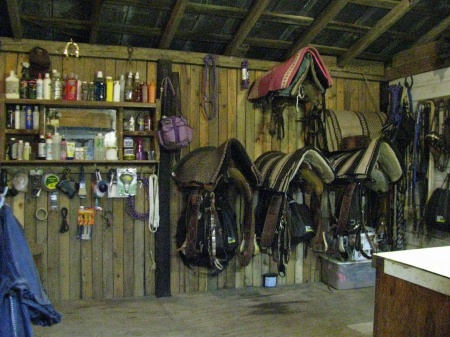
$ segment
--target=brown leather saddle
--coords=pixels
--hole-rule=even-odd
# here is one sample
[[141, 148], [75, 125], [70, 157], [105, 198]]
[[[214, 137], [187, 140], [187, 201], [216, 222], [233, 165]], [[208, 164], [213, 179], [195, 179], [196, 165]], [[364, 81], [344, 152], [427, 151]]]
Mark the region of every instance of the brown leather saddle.
[[[188, 215], [186, 221], [186, 239], [182, 246], [178, 247], [181, 253], [188, 257], [195, 257], [199, 252], [196, 244], [199, 214], [201, 204], [206, 197], [211, 198], [219, 184], [225, 180], [232, 180], [240, 192], [244, 202], [244, 218], [243, 227], [240, 231], [241, 235], [237, 256], [242, 267], [248, 265], [255, 251], [255, 225], [252, 207], [253, 191], [261, 182], [261, 175], [240, 142], [233, 138], [227, 140], [218, 147], [202, 147], [194, 150], [180, 160], [172, 171], [172, 176], [180, 190], [188, 191]], [[216, 223], [215, 212], [210, 212], [211, 223]], [[217, 263], [213, 261], [211, 265], [217, 267]], [[210, 258], [214, 259], [213, 251]], [[214, 242], [215, 238], [210, 238]]]

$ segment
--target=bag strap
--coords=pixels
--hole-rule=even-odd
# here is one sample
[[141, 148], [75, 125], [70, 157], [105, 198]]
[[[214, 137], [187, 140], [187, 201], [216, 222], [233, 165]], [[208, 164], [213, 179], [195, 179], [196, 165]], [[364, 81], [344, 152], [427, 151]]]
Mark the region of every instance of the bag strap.
[[[172, 97], [175, 102], [175, 103], [178, 107], [178, 96], [177, 96], [173, 85], [171, 80], [169, 76], [167, 76], [162, 79], [160, 88], [160, 92], [161, 92], [160, 96], [162, 99], [163, 103], [162, 112], [162, 116], [167, 116], [171, 115], [170, 112], [170, 107], [169, 105], [170, 101], [170, 97], [168, 96], [169, 88]], [[181, 109], [176, 109], [177, 113], [181, 116], [183, 116], [181, 112]]]

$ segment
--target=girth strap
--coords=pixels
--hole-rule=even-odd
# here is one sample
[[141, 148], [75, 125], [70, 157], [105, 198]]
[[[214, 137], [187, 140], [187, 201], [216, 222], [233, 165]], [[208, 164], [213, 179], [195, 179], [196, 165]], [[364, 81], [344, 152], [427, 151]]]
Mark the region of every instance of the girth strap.
[[190, 204], [189, 211], [189, 218], [188, 216], [189, 221], [187, 225], [186, 241], [185, 254], [187, 258], [194, 258], [197, 256], [198, 252], [196, 248], [197, 235], [198, 225], [200, 206], [202, 202], [202, 195], [200, 191], [196, 190], [191, 193], [189, 203]]
[[272, 194], [267, 213], [265, 219], [262, 232], [261, 234], [260, 245], [262, 249], [268, 248], [272, 246], [277, 224], [278, 224], [281, 207], [283, 202], [283, 198], [284, 198], [282, 194]]
[[352, 198], [357, 184], [355, 183], [351, 183], [346, 186], [342, 200], [338, 218], [337, 225], [336, 234], [340, 236], [341, 235], [343, 234], [347, 226], [351, 205]]

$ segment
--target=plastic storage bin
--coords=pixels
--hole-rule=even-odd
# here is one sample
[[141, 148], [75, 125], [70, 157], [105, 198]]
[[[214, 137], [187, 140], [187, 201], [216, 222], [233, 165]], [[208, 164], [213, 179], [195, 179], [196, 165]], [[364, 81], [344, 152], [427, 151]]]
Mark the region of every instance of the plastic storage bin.
[[337, 289], [353, 289], [374, 286], [375, 284], [376, 269], [372, 268], [371, 260], [365, 260], [353, 262], [342, 262], [325, 255], [320, 255], [321, 265], [321, 280], [326, 284]]

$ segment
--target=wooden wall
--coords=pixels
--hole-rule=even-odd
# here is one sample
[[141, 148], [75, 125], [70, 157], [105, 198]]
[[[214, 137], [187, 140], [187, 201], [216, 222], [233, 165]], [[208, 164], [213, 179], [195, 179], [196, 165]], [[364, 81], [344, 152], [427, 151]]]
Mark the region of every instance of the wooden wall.
[[[118, 76], [129, 71], [139, 71], [142, 78], [148, 81], [156, 79], [156, 60], [163, 58], [172, 60], [172, 70], [179, 73], [182, 97], [182, 110], [195, 130], [194, 140], [188, 148], [183, 149], [182, 156], [198, 147], [211, 145], [216, 146], [231, 137], [240, 140], [253, 160], [268, 150], [292, 151], [303, 146], [301, 127], [297, 120], [302, 116], [292, 106], [285, 110], [286, 137], [279, 142], [268, 134], [270, 115], [254, 108], [246, 99], [246, 91], [240, 88], [240, 58], [218, 57], [219, 85], [219, 114], [217, 118], [208, 122], [203, 113], [200, 89], [204, 55], [192, 53], [142, 49], [135, 49], [130, 62], [125, 47], [98, 46], [80, 45], [81, 59], [63, 58], [62, 51], [64, 44], [45, 41], [15, 41], [3, 39], [0, 54], [0, 92], [4, 92], [4, 79], [12, 69], [20, 73], [21, 63], [27, 59], [27, 52], [36, 45], [46, 48], [52, 55], [52, 67], [66, 74], [74, 72], [83, 80], [92, 80], [96, 70], [102, 70], [104, 75]], [[23, 224], [28, 240], [43, 246], [44, 256], [42, 279], [52, 300], [122, 297], [150, 295], [154, 293], [153, 253], [155, 248], [153, 235], [146, 228], [146, 223], [134, 221], [125, 213], [123, 200], [104, 200], [106, 209], [115, 213], [112, 227], [107, 227], [100, 214], [96, 217], [95, 232], [92, 242], [76, 241], [72, 223], [70, 233], [58, 234], [60, 222], [59, 213], [51, 214], [47, 221], [37, 221], [33, 215], [37, 207], [49, 207], [46, 195], [32, 200], [26, 195], [22, 194], [8, 201]], [[242, 268], [234, 261], [218, 277], [210, 277], [202, 269], [187, 269], [178, 257], [173, 239], [176, 229], [176, 224], [182, 205], [181, 195], [172, 183], [171, 226], [171, 293], [198, 292], [212, 289], [235, 288], [262, 285], [262, 273], [276, 270], [276, 266], [266, 254], [256, 255], [249, 266]], [[379, 83], [383, 78], [384, 67], [380, 64], [355, 62], [346, 68], [337, 68], [335, 58], [325, 56], [324, 60], [333, 77], [333, 87], [326, 92], [326, 99], [328, 108], [367, 111], [379, 106]], [[320, 281], [320, 264], [316, 255], [299, 245], [289, 261], [286, 278], [278, 278], [278, 284], [289, 284]], [[249, 60], [251, 82], [277, 63]], [[70, 209], [69, 221], [75, 223], [74, 212], [81, 202], [77, 199], [69, 200], [61, 197], [60, 206], [64, 205]], [[141, 209], [145, 209], [143, 191], [136, 199]]]

